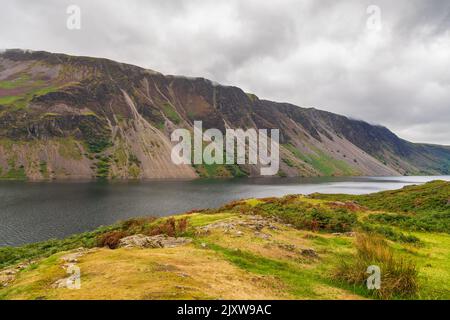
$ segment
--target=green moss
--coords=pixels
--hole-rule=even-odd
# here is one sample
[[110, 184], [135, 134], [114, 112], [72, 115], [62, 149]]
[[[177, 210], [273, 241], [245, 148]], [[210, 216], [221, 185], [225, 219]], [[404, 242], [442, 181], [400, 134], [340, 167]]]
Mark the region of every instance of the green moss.
[[287, 158], [283, 158], [282, 161], [288, 165], [290, 167], [295, 167], [295, 165], [291, 160]]
[[256, 102], [254, 101], [258, 100], [258, 98], [255, 94], [251, 93], [246, 93], [247, 97], [253, 102]]
[[87, 142], [87, 145], [90, 152], [96, 154], [103, 152], [103, 151], [111, 146], [111, 142], [106, 138], [101, 138], [98, 140], [89, 139]]
[[128, 160], [130, 163], [135, 165], [139, 167], [141, 165], [141, 161], [136, 157], [137, 156], [131, 153], [129, 153]]
[[279, 177], [287, 177], [287, 175], [284, 171], [280, 169], [277, 174]]
[[72, 138], [68, 137], [70, 138], [62, 138], [57, 140], [58, 144], [59, 144], [58, 151], [61, 156], [66, 159], [82, 160], [82, 152], [79, 146], [76, 141]]
[[33, 87], [27, 91], [22, 95], [12, 96], [8, 96], [0, 97], [0, 104], [8, 106], [14, 110], [19, 110], [25, 108], [33, 98], [44, 95], [48, 93], [53, 92], [58, 90], [58, 88], [54, 86], [43, 87], [37, 88]]
[[236, 164], [231, 164], [233, 165], [224, 165], [234, 178], [235, 177], [239, 178], [242, 177], [247, 177], [248, 175], [249, 174], [240, 167], [240, 166]]
[[129, 174], [132, 178], [137, 179], [139, 177], [140, 173], [140, 167], [139, 167], [135, 164], [133, 164], [129, 167], [128, 172], [129, 170]]
[[166, 102], [164, 103], [163, 104], [163, 111], [164, 113], [173, 123], [178, 124], [181, 122], [181, 118], [180, 117], [173, 106], [170, 103]]
[[95, 162], [96, 168], [96, 178], [101, 179], [106, 179], [109, 177], [110, 163], [110, 157], [106, 156], [98, 156], [98, 160]]
[[49, 174], [47, 165], [46, 161], [41, 161], [39, 164], [39, 171], [44, 178], [47, 179], [49, 178]]
[[160, 130], [161, 131], [163, 131], [165, 127], [165, 123], [163, 122], [159, 122], [157, 123], [156, 124], [156, 128]]
[[[287, 149], [297, 158], [309, 164], [316, 170], [322, 174], [326, 176], [341, 175], [356, 175], [359, 173], [354, 169], [346, 162], [342, 160], [336, 159], [328, 155], [324, 152], [314, 147], [310, 147], [315, 153], [303, 154], [291, 144], [284, 144], [283, 146]], [[283, 159], [284, 162], [291, 161], [287, 159]]]
[[12, 80], [6, 80], [0, 81], [0, 89], [12, 89], [24, 86], [29, 80], [31, 76], [24, 74], [19, 77], [19, 78]]
[[8, 172], [7, 170], [7, 173], [1, 176], [0, 179], [7, 180], [27, 180], [27, 176], [25, 172], [25, 170], [23, 166], [18, 167], [20, 168], [10, 168]]
[[4, 97], [0, 97], [0, 104], [3, 105], [10, 105], [17, 101], [18, 100], [22, 98], [21, 96], [2, 96]]
[[59, 115], [56, 113], [47, 112], [43, 114], [43, 117], [55, 117]]
[[128, 157], [127, 159], [127, 154], [124, 146], [122, 142], [118, 141], [116, 143], [117, 147], [114, 150], [114, 161], [119, 167], [123, 167], [127, 165]]

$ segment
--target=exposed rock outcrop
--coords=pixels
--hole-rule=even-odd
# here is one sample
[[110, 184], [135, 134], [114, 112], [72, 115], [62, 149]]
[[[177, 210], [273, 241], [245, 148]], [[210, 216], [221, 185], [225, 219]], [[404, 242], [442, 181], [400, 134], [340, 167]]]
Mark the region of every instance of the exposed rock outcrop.
[[119, 241], [119, 247], [128, 248], [169, 248], [176, 247], [190, 243], [193, 240], [189, 238], [177, 237], [177, 238], [164, 235], [146, 236], [141, 234], [137, 234], [123, 238]]

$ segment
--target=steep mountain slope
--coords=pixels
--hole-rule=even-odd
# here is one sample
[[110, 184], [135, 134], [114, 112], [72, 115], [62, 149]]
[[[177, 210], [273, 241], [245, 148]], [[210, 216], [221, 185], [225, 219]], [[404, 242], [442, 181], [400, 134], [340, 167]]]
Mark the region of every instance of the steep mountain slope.
[[103, 59], [18, 50], [8, 50], [0, 54], [0, 176], [5, 179], [100, 178], [191, 178], [201, 176], [222, 176], [259, 175], [259, 165], [198, 165], [194, 167], [174, 165], [170, 159], [171, 146], [170, 133], [176, 128], [192, 128], [194, 120], [202, 120], [204, 129], [217, 128], [223, 131], [227, 128], [280, 128], [280, 154], [282, 159], [279, 174], [287, 176], [437, 174], [450, 173], [450, 147], [445, 147], [411, 143], [400, 139], [387, 129], [327, 112], [263, 100], [236, 87], [218, 85], [206, 79], [169, 76], [134, 66]]

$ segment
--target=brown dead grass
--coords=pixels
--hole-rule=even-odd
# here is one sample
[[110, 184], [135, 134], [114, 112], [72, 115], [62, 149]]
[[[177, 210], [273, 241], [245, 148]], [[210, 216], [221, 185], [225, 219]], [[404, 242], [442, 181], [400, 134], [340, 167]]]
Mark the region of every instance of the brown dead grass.
[[214, 253], [190, 247], [181, 247], [168, 249], [121, 249], [113, 250], [101, 249], [82, 258], [79, 264], [82, 274], [82, 285], [80, 290], [55, 289], [49, 298], [54, 299], [219, 299], [271, 299], [290, 298], [283, 291], [283, 287], [276, 279], [252, 275], [238, 268], [223, 260]]

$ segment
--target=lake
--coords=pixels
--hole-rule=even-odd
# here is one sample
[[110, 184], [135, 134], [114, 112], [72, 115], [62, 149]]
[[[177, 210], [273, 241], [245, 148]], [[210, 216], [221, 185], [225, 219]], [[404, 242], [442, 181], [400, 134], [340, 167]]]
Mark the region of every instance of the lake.
[[416, 184], [437, 179], [450, 180], [450, 176], [411, 176], [407, 177], [351, 177], [339, 178], [335, 177], [319, 178], [256, 178], [178, 181], [95, 182], [22, 182], [0, 181], [0, 246], [15, 246], [55, 238], [62, 238], [72, 234], [92, 230], [101, 225], [108, 225], [128, 218], [147, 215], [162, 216], [196, 209], [216, 207], [233, 200], [252, 197], [282, 196], [288, 194], [309, 194], [315, 192], [360, 194], [399, 188], [409, 184]]

